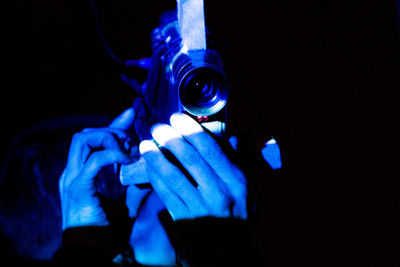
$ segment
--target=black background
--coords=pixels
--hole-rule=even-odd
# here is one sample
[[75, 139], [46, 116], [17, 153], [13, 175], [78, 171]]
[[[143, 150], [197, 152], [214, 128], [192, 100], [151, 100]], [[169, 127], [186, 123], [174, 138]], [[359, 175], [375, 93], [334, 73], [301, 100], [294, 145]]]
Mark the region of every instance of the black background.
[[[236, 79], [241, 81], [254, 103], [243, 101], [239, 115], [242, 128], [249, 128], [256, 120], [253, 112], [255, 105], [280, 143], [283, 155], [284, 170], [273, 180], [267, 178], [259, 180], [258, 191], [263, 195], [260, 238], [265, 257], [265, 263], [271, 266], [304, 265], [317, 264], [321, 266], [344, 264], [355, 265], [397, 265], [396, 255], [400, 252], [398, 242], [399, 192], [397, 150], [394, 129], [398, 121], [398, 36], [395, 1], [353, 1], [338, 0], [316, 1], [252, 1], [206, 0], [205, 5], [206, 23], [216, 37], [224, 42], [225, 52], [235, 70]], [[78, 114], [108, 114], [113, 117], [131, 105], [135, 93], [118, 76], [125, 70], [107, 54], [96, 31], [95, 20], [89, 1], [39, 1], [15, 0], [12, 7], [2, 7], [2, 42], [5, 46], [2, 51], [1, 108], [1, 158], [3, 158], [12, 139], [26, 129], [44, 120]], [[158, 18], [162, 11], [175, 7], [175, 1], [95, 1], [105, 39], [116, 55], [123, 59], [133, 59], [151, 56], [149, 33], [158, 23]]]

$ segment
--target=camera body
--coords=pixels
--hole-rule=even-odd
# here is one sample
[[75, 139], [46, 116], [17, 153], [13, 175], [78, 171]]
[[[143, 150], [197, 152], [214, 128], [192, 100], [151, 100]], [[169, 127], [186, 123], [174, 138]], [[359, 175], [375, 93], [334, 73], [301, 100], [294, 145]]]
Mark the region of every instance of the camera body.
[[226, 129], [226, 106], [228, 98], [228, 83], [227, 78], [223, 71], [222, 62], [218, 52], [212, 49], [185, 50], [179, 31], [179, 27], [175, 12], [169, 12], [162, 15], [160, 19], [160, 26], [154, 29], [151, 35], [152, 56], [146, 81], [143, 85], [143, 97], [141, 107], [135, 107], [135, 111], [139, 109], [139, 116], [135, 123], [136, 132], [141, 140], [152, 138], [149, 134], [149, 127], [156, 122], [169, 123], [170, 116], [176, 112], [183, 112], [194, 118], [209, 131], [217, 136], [224, 136]]
[[[150, 59], [146, 59], [138, 65], [148, 70], [145, 82], [135, 90], [141, 95], [134, 100], [133, 107], [136, 113], [134, 126], [131, 130], [132, 137], [131, 141], [133, 146], [137, 145], [140, 141], [153, 139], [150, 132], [151, 126], [156, 123], [170, 123], [170, 117], [173, 113], [180, 112], [186, 113], [200, 123], [206, 131], [213, 135], [227, 154], [232, 155], [236, 154], [228, 143], [227, 137], [231, 127], [227, 126], [227, 104], [229, 91], [228, 80], [224, 72], [221, 57], [216, 49], [209, 49], [213, 46], [212, 39], [206, 34], [207, 49], [199, 49], [187, 50], [183, 44], [179, 28], [176, 11], [164, 13], [160, 18], [160, 26], [152, 30], [151, 39], [152, 55]], [[140, 188], [149, 188], [148, 178], [146, 172], [145, 163], [142, 158], [138, 157], [138, 161], [133, 164], [121, 166], [119, 176], [123, 184], [134, 184]], [[265, 154], [265, 160], [270, 162], [271, 155], [280, 165], [280, 153], [270, 153], [271, 150], [280, 152], [275, 139], [271, 138]], [[247, 155], [262, 155], [248, 148], [254, 146], [240, 143], [235, 145], [241, 150], [251, 152], [245, 153], [247, 162], [251, 159]], [[166, 158], [176, 165], [181, 166], [171, 153], [160, 147]]]

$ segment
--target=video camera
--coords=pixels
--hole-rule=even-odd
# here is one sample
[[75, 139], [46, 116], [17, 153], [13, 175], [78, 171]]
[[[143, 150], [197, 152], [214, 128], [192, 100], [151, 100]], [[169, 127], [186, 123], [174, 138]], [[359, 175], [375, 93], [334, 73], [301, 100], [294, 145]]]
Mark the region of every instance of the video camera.
[[[155, 123], [159, 122], [169, 124], [170, 116], [176, 112], [186, 113], [197, 121], [211, 134], [218, 139], [218, 143], [228, 150], [233, 149], [227, 145], [227, 104], [229, 92], [228, 79], [224, 72], [222, 61], [219, 52], [213, 48], [212, 39], [208, 33], [207, 38], [207, 49], [195, 49], [189, 50], [183, 45], [176, 11], [167, 11], [160, 16], [160, 26], [152, 31], [151, 38], [152, 56], [148, 59], [136, 61], [136, 65], [146, 67], [148, 71], [146, 80], [139, 88], [140, 96], [134, 100], [133, 108], [136, 112], [133, 131], [139, 140], [135, 140], [134, 143], [144, 140], [151, 140], [150, 128]], [[273, 170], [281, 167], [279, 147], [274, 138], [266, 138], [265, 146], [261, 151], [265, 161], [269, 163]], [[145, 173], [144, 166], [140, 161], [135, 164], [121, 167], [120, 181], [128, 181], [134, 176], [135, 185], [147, 182], [146, 174], [141, 180], [139, 173]], [[169, 160], [178, 165], [180, 164], [170, 155]], [[244, 153], [250, 155], [255, 153]], [[163, 151], [168, 155], [167, 151]], [[257, 156], [261, 157], [261, 153]]]
[[226, 129], [226, 107], [229, 91], [227, 78], [224, 73], [221, 59], [219, 53], [213, 49], [202, 49], [185, 51], [181, 41], [176, 11], [167, 11], [160, 16], [160, 26], [154, 29], [151, 35], [152, 56], [149, 61], [147, 78], [142, 87], [143, 96], [140, 101], [135, 101], [135, 109], [138, 113], [135, 123], [135, 129], [140, 140], [151, 139], [149, 131], [151, 125], [157, 122], [169, 123], [170, 116], [176, 112], [183, 112], [191, 116], [209, 131], [217, 136], [224, 136]]

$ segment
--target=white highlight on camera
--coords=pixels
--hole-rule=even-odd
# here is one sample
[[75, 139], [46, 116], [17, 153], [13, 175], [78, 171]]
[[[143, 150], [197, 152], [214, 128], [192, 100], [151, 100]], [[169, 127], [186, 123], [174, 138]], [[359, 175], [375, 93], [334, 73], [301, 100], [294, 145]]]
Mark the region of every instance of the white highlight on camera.
[[203, 0], [177, 0], [178, 21], [180, 30], [180, 34], [182, 38], [182, 45], [185, 49], [185, 51], [192, 50], [202, 49], [206, 49], [206, 35], [205, 28], [204, 5]]

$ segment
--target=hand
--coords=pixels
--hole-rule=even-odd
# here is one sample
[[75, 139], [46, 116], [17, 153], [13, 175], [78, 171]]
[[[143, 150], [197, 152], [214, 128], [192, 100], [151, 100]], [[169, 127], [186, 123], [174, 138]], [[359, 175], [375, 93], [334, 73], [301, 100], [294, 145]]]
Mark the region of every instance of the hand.
[[66, 167], [59, 180], [59, 186], [63, 219], [62, 228], [64, 230], [69, 227], [84, 226], [105, 226], [109, 224], [96, 193], [96, 177], [99, 171], [105, 166], [116, 163], [123, 164], [129, 164], [131, 160], [123, 145], [128, 138], [127, 134], [123, 131], [129, 128], [133, 120], [135, 113], [131, 107], [125, 111], [118, 117], [106, 128], [90, 129], [86, 129], [74, 135], [71, 144]]
[[[176, 260], [175, 250], [171, 243], [171, 242], [161, 218], [166, 209], [164, 205], [157, 195], [152, 189], [141, 203], [140, 208], [133, 226], [129, 243], [133, 250], [135, 259], [139, 263], [146, 266], [175, 266]], [[132, 210], [132, 198], [137, 199], [137, 195], [140, 194], [150, 189], [139, 189], [134, 185], [129, 185], [127, 191], [127, 204], [130, 211]], [[133, 208], [136, 207], [136, 199], [133, 202]]]
[[[246, 202], [247, 192], [247, 186], [246, 179], [242, 171], [229, 160], [217, 143], [200, 125], [187, 115], [176, 113], [171, 116], [170, 125], [164, 124], [157, 124], [153, 126], [151, 131], [154, 141], [146, 140], [141, 142], [139, 148], [141, 154], [145, 160], [148, 179], [159, 197], [163, 202], [174, 220], [189, 219], [206, 216], [247, 218]], [[155, 142], [162, 147], [170, 151], [179, 161], [198, 185], [195, 187], [180, 169], [169, 161], [160, 150]]]

